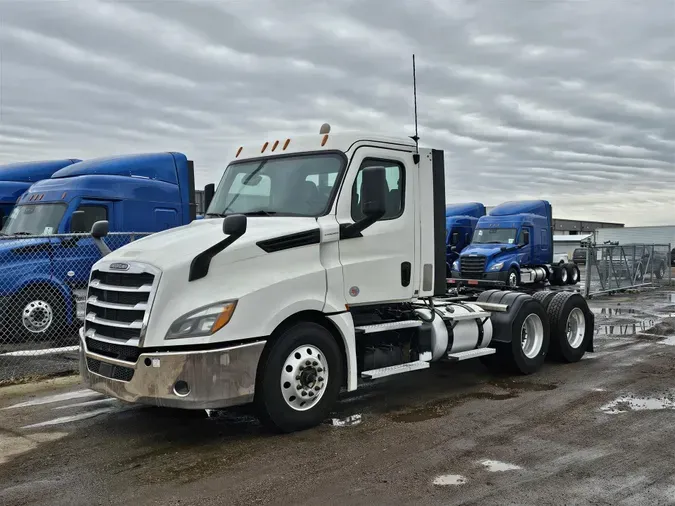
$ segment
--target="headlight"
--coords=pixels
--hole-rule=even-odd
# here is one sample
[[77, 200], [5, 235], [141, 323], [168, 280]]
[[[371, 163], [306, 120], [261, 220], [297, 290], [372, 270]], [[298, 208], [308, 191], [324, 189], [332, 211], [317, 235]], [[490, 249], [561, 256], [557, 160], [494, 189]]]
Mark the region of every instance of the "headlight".
[[504, 262], [501, 262], [494, 264], [490, 267], [490, 271], [499, 271], [503, 268], [504, 264]]
[[455, 271], [459, 271], [460, 267], [459, 266], [459, 260], [455, 260], [452, 265], [451, 268], [451, 269]]
[[185, 314], [173, 322], [166, 335], [166, 339], [174, 339], [200, 337], [211, 335], [221, 329], [229, 322], [236, 307], [236, 301], [224, 301], [200, 308]]

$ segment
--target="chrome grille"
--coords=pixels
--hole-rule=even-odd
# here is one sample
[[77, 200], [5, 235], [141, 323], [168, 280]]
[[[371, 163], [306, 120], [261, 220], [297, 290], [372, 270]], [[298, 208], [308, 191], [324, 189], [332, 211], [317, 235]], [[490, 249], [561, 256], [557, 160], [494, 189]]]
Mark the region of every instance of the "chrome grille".
[[[139, 264], [129, 264], [127, 272], [117, 272], [112, 270], [108, 264], [102, 264], [92, 271], [89, 284], [85, 310], [84, 331], [88, 347], [92, 352], [109, 356], [113, 349], [119, 350], [121, 346], [134, 348], [140, 345], [143, 330], [148, 318], [150, 309], [159, 278], [159, 271], [152, 267]], [[123, 354], [128, 361], [136, 362], [137, 354], [128, 352]], [[102, 343], [117, 346], [117, 348], [107, 347]]]
[[461, 276], [465, 278], [482, 278], [486, 263], [486, 256], [464, 256], [460, 258], [460, 266]]

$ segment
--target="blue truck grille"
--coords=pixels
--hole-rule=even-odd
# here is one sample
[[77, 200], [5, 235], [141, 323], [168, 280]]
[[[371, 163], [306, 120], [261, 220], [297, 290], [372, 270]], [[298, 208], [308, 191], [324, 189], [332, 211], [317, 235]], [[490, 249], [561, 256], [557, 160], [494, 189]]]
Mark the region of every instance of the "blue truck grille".
[[[84, 330], [89, 348], [104, 348], [108, 353], [101, 353], [101, 349], [91, 351], [110, 356], [109, 352], [118, 355], [126, 355], [127, 360], [137, 358], [133, 352], [117, 353], [122, 349], [116, 343], [114, 350], [103, 345], [105, 340], [121, 341], [120, 345], [127, 341], [136, 341], [140, 340], [143, 323], [151, 302], [151, 298], [156, 282], [156, 275], [147, 271], [137, 272], [110, 272], [101, 268], [92, 272], [86, 303]], [[98, 337], [102, 341], [96, 341]]]
[[466, 256], [460, 258], [460, 270], [462, 278], [477, 279], [482, 278], [485, 270], [486, 260], [486, 256]]

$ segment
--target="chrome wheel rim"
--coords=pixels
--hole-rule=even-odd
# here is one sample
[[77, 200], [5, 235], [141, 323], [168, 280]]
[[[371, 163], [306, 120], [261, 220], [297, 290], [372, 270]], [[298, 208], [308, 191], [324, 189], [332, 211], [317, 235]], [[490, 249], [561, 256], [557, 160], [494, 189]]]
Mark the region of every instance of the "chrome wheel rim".
[[535, 313], [531, 313], [526, 318], [521, 327], [521, 346], [525, 356], [530, 359], [535, 358], [540, 352], [543, 344], [544, 332], [543, 324], [539, 316]]
[[43, 333], [50, 327], [53, 321], [54, 317], [53, 311], [51, 305], [45, 301], [41, 300], [36, 300], [28, 303], [24, 308], [22, 312], [22, 324], [26, 330], [32, 333]]
[[565, 283], [566, 283], [568, 279], [568, 275], [567, 271], [563, 266], [561, 269], [561, 280]]
[[324, 394], [328, 380], [329, 371], [325, 356], [321, 350], [312, 345], [305, 345], [297, 348], [291, 352], [285, 361], [281, 373], [280, 384], [282, 395], [288, 406], [297, 411], [306, 411], [316, 405]]
[[518, 286], [517, 285], [517, 275], [515, 272], [511, 272], [509, 275], [509, 286], [514, 287]]
[[579, 347], [583, 341], [585, 334], [585, 316], [583, 312], [580, 308], [575, 308], [568, 314], [566, 329], [567, 339], [571, 348], [575, 349]]

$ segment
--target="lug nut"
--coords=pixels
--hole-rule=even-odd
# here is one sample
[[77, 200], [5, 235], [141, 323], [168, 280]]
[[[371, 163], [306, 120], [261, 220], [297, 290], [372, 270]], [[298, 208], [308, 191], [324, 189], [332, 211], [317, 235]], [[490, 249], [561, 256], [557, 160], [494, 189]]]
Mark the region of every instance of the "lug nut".
[[321, 373], [322, 371], [323, 373], [323, 368], [319, 367], [317, 370], [317, 372]]
[[300, 375], [298, 375], [294, 378], [297, 380], [300, 380]]
[[314, 389], [315, 391], [319, 391], [321, 387], [320, 386], [316, 386]]
[[307, 392], [303, 390], [301, 393], [301, 394], [303, 397], [307, 395]]
[[311, 363], [308, 359], [305, 363], [305, 365], [309, 366]]
[[315, 360], [312, 365], [315, 366], [319, 365], [318, 364], [317, 360], [316, 362]]
[[323, 377], [319, 377], [318, 380], [319, 381], [324, 381], [324, 378]]
[[302, 385], [300, 384], [299, 384], [296, 386], [297, 390], [301, 390], [302, 389]]
[[314, 395], [314, 392], [311, 392], [310, 390], [309, 395], [311, 397], [315, 396]]

